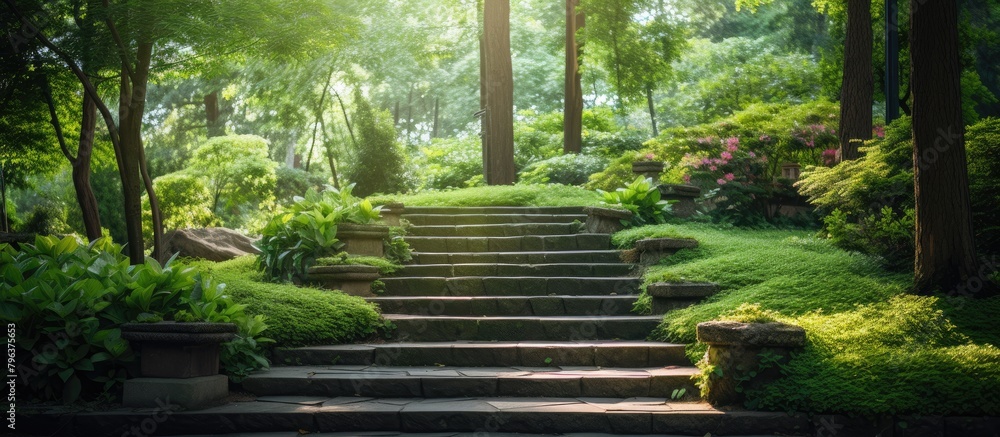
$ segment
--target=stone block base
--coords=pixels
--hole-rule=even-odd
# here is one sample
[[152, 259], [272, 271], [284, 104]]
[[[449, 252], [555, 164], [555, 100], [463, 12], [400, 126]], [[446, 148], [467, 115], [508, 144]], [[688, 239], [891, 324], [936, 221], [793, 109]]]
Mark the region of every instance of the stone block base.
[[170, 406], [178, 406], [188, 410], [195, 410], [208, 408], [223, 403], [228, 395], [228, 378], [222, 375], [181, 379], [169, 378], [149, 378], [145, 377], [126, 380], [124, 384], [123, 406], [138, 408], [157, 408], [166, 409]]

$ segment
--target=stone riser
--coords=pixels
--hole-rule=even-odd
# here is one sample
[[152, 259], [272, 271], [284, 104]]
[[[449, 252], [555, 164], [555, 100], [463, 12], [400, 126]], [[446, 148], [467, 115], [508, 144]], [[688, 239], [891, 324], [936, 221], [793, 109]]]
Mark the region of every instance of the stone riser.
[[588, 216], [584, 214], [496, 214], [492, 215], [482, 214], [406, 214], [402, 216], [412, 224], [417, 226], [430, 225], [471, 225], [496, 224], [541, 223], [571, 223], [575, 221], [584, 222]]
[[487, 367], [500, 365], [541, 367], [552, 365], [566, 366], [637, 367], [691, 366], [684, 352], [684, 345], [652, 342], [626, 342], [608, 341], [577, 343], [514, 342], [461, 342], [419, 343], [390, 343], [371, 345], [335, 345], [276, 350], [274, 363], [284, 365], [359, 365], [398, 366], [432, 366], [441, 364], [466, 367]]
[[379, 305], [383, 313], [427, 315], [474, 316], [552, 316], [575, 315], [630, 315], [633, 305], [638, 298], [634, 294], [621, 296], [529, 296], [491, 297], [389, 297], [369, 298], [368, 300]]
[[399, 276], [422, 277], [453, 277], [476, 276], [496, 276], [519, 277], [523, 276], [546, 277], [611, 277], [628, 275], [635, 269], [635, 265], [620, 263], [581, 263], [573, 264], [569, 263], [551, 264], [511, 264], [478, 263], [474, 264], [437, 264], [409, 265], [394, 274]]
[[576, 234], [574, 235], [559, 235], [499, 237], [447, 237], [407, 236], [406, 240], [414, 251], [421, 252], [512, 252], [547, 251], [613, 250], [609, 234]]
[[385, 317], [396, 325], [398, 329], [391, 333], [393, 339], [403, 341], [426, 342], [465, 340], [484, 341], [577, 341], [600, 340], [641, 340], [647, 338], [660, 321], [660, 316], [609, 316], [587, 317], [574, 316], [552, 317], [489, 317], [415, 316], [392, 314], [386, 314]]
[[[320, 406], [263, 402], [234, 403], [202, 411], [174, 412], [123, 410], [83, 414], [34, 416], [19, 413], [18, 430], [46, 435], [87, 436], [147, 435], [141, 430], [154, 428], [156, 435], [203, 435], [257, 432], [290, 432], [290, 437], [300, 430], [308, 432], [396, 431], [417, 433], [474, 432], [479, 436], [502, 432], [548, 434], [575, 432], [703, 436], [708, 435], [764, 435], [815, 436], [823, 429], [822, 422], [781, 412], [718, 411], [697, 403], [671, 403], [662, 398], [650, 398], [629, 403], [629, 407], [616, 407], [614, 400], [598, 399], [586, 402], [573, 398], [492, 398], [385, 400], [351, 397], [329, 399]], [[948, 435], [989, 435], [963, 433], [967, 429], [952, 426]]]
[[[394, 370], [391, 374], [381, 374], [395, 369], [388, 369], [346, 374], [331, 374], [337, 368], [310, 367], [306, 368], [292, 367], [290, 371], [277, 367], [266, 374], [252, 376], [243, 381], [243, 388], [257, 396], [351, 396], [393, 398], [515, 397], [589, 397], [620, 398], [669, 396], [674, 390], [683, 389], [694, 397], [696, 390], [690, 378], [699, 371], [693, 367], [673, 369], [639, 369], [570, 371], [544, 370], [537, 372], [520, 372], [513, 369], [501, 369], [485, 368], [481, 370], [438, 368], [423, 368], [408, 373], [455, 374], [459, 376], [417, 376]], [[463, 371], [479, 376], [460, 376]], [[600, 376], [580, 375], [586, 373], [600, 374]], [[307, 376], [306, 371], [314, 372]]]
[[472, 225], [449, 225], [415, 226], [408, 229], [408, 235], [417, 236], [477, 237], [503, 237], [526, 236], [571, 235], [580, 233], [581, 228], [578, 224], [568, 223], [564, 224], [556, 223], [528, 223], [524, 224], [494, 224]]
[[592, 251], [567, 251], [545, 252], [478, 252], [454, 253], [414, 252], [411, 265], [432, 264], [459, 264], [482, 263], [519, 264], [574, 263], [621, 263], [620, 252], [612, 250], [594, 250]]
[[637, 294], [642, 281], [637, 278], [608, 278], [590, 277], [586, 278], [568, 277], [463, 277], [452, 278], [435, 277], [397, 277], [381, 279], [385, 285], [384, 297], [401, 296], [533, 296], [562, 295], [592, 296]]

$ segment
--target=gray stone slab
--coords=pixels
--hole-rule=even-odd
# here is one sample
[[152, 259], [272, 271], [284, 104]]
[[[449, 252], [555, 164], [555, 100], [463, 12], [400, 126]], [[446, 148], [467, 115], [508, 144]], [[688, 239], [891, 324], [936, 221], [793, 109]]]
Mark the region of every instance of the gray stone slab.
[[136, 378], [127, 380], [124, 385], [123, 402], [124, 406], [136, 408], [155, 408], [160, 407], [166, 403], [177, 405], [189, 410], [197, 410], [221, 404], [229, 394], [228, 387], [228, 378], [224, 375], [215, 375], [183, 379], [167, 378]]

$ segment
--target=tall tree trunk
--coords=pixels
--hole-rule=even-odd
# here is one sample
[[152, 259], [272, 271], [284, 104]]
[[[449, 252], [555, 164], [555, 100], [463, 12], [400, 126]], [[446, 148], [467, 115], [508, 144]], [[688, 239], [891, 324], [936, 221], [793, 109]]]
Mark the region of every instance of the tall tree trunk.
[[394, 120], [394, 126], [398, 129], [399, 125], [400, 109], [400, 104], [399, 100], [396, 100], [393, 114]]
[[845, 38], [845, 46], [840, 115], [840, 156], [842, 160], [852, 160], [858, 157], [858, 142], [853, 140], [867, 140], [871, 138], [872, 130], [873, 75], [872, 70], [872, 53], [873, 37], [871, 21], [871, 0], [847, 0], [847, 30]]
[[488, 128], [487, 133], [489, 148], [489, 170], [485, 177], [488, 185], [506, 185], [513, 184], [515, 180], [513, 133], [513, 81], [510, 42], [510, 0], [485, 0], [484, 15], [484, 35], [486, 46], [486, 75]]
[[322, 123], [323, 118], [325, 98], [328, 93], [335, 69], [331, 68], [330, 72], [319, 99], [315, 112], [316, 122], [315, 122], [310, 145], [306, 160], [305, 171], [309, 172], [310, 167], [315, 145], [316, 144], [317, 130]]
[[484, 8], [485, 10], [484, 0], [477, 0], [477, 23], [479, 24], [481, 31], [479, 35], [479, 45], [480, 109], [477, 113], [480, 118], [480, 136], [481, 142], [484, 178], [490, 174], [490, 146], [487, 133], [489, 129], [488, 122], [488, 98], [487, 83], [486, 79], [487, 75], [487, 59], [486, 50]]
[[407, 140], [407, 143], [409, 143], [414, 124], [413, 121], [413, 86], [411, 85], [408, 95], [407, 110], [407, 116], [405, 121], [404, 119], [404, 124], [406, 128], [405, 136]]
[[432, 129], [431, 138], [438, 138], [439, 122], [439, 98], [435, 97], [433, 116], [433, 122]]
[[585, 25], [585, 17], [583, 13], [577, 13], [576, 9], [580, 0], [566, 0], [565, 73], [564, 118], [564, 153], [580, 153], [582, 149], [582, 123], [583, 101], [579, 60], [581, 45], [577, 44], [576, 33]]
[[81, 130], [77, 155], [76, 159], [72, 161], [72, 177], [77, 199], [81, 210], [85, 231], [88, 239], [92, 241], [102, 237], [102, 232], [98, 204], [90, 182], [91, 168], [91, 161], [97, 118], [97, 104], [85, 93], [83, 99]]
[[910, 82], [913, 94], [912, 121], [914, 152], [916, 245], [915, 260], [915, 291], [924, 295], [939, 290], [982, 298], [996, 294], [996, 288], [989, 286], [987, 275], [979, 272], [975, 251], [968, 186], [967, 167], [961, 99], [958, 29], [958, 6], [955, 0], [933, 1], [911, 0], [910, 58], [911, 62]]
[[[128, 239], [127, 252], [133, 264], [141, 264], [145, 260], [142, 230], [142, 210], [141, 199], [143, 184], [142, 166], [140, 162], [144, 157], [141, 132], [144, 112], [149, 70], [153, 45], [148, 42], [139, 42], [134, 71], [123, 65], [119, 107], [119, 130], [122, 167], [120, 171], [122, 178], [126, 232]], [[162, 223], [158, 223], [158, 208], [152, 207], [154, 233], [153, 247], [155, 255], [160, 246], [160, 236], [162, 232]], [[152, 191], [151, 184], [147, 190]], [[155, 194], [151, 194], [151, 201]]]
[[654, 138], [658, 136], [658, 131], [656, 117], [655, 107], [655, 103], [653, 97], [653, 88], [652, 84], [647, 84], [646, 89], [646, 94], [648, 106], [648, 111], [651, 119], [651, 123], [652, 133]]
[[223, 136], [225, 133], [224, 124], [221, 119], [220, 114], [218, 90], [216, 90], [204, 96], [204, 101], [207, 129], [207, 135], [210, 139], [212, 137]]
[[350, 121], [343, 101], [340, 95], [334, 89], [334, 93], [338, 100], [346, 126], [350, 135], [353, 147], [357, 147], [357, 142], [353, 130], [352, 125]]

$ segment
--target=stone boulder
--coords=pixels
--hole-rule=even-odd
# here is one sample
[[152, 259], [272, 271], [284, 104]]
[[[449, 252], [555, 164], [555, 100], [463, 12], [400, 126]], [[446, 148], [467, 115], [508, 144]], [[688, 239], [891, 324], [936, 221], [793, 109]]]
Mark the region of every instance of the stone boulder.
[[253, 244], [254, 240], [244, 235], [232, 230], [224, 228], [205, 228], [201, 229], [184, 229], [167, 232], [164, 237], [164, 248], [166, 254], [171, 255], [178, 253], [183, 257], [201, 258], [212, 261], [224, 261], [250, 254], [257, 254], [261, 252]]

